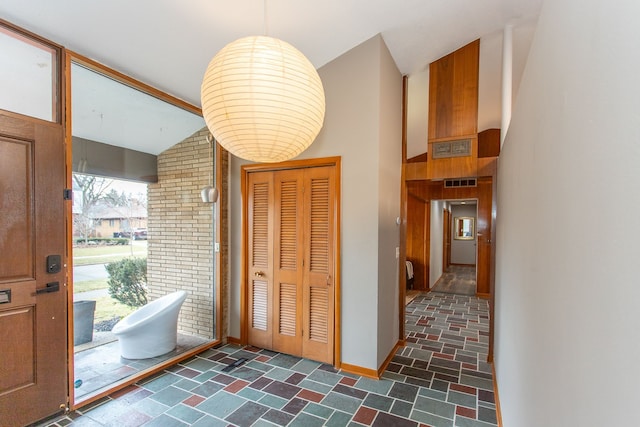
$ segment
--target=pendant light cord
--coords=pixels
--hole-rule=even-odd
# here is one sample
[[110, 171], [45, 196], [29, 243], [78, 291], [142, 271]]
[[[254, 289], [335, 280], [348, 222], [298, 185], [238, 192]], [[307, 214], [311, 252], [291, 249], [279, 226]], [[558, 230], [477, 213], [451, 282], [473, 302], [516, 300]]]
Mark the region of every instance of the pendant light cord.
[[263, 35], [266, 36], [267, 36], [268, 32], [267, 27], [267, 0], [263, 0]]

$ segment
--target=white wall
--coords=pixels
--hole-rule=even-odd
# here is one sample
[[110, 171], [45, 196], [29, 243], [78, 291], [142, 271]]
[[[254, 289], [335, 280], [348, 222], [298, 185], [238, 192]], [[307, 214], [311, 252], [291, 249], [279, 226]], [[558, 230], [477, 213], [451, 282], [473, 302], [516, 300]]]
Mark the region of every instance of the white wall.
[[[479, 73], [478, 108], [478, 132], [491, 128], [500, 128], [502, 111], [501, 104], [502, 82], [502, 55], [503, 29], [481, 37], [480, 42]], [[512, 28], [513, 59], [512, 70], [512, 91], [513, 99], [517, 98], [521, 78], [537, 23], [535, 19], [518, 23]]]
[[444, 237], [443, 233], [444, 219], [443, 211], [446, 205], [446, 202], [441, 200], [431, 200], [430, 231], [430, 253], [429, 276], [429, 288], [433, 287], [437, 281], [442, 276], [443, 270], [443, 251]]
[[402, 155], [402, 77], [386, 45], [383, 41], [379, 44], [380, 54], [380, 84], [378, 176], [379, 181], [378, 194], [378, 309], [377, 317], [378, 325], [377, 361], [376, 368], [382, 364], [399, 340], [399, 259], [395, 257], [399, 250], [400, 229], [396, 221], [400, 216], [400, 198]]
[[[466, 205], [452, 205], [451, 210], [451, 217], [452, 221], [451, 232], [451, 255], [450, 262], [453, 264], [461, 264], [474, 265], [476, 264], [477, 242], [477, 205], [464, 204]], [[474, 217], [474, 240], [458, 240], [454, 238], [455, 230], [455, 217]]]
[[638, 52], [640, 3], [634, 0], [606, 2], [595, 0], [545, 0], [509, 130], [499, 161], [496, 292], [495, 365], [504, 425], [512, 427], [529, 426], [640, 426], [638, 380], [640, 376], [640, 339], [638, 255], [636, 240], [630, 237], [630, 223], [615, 216], [620, 212], [637, 212], [640, 208], [640, 63]]
[[[342, 157], [341, 218], [341, 254], [342, 362], [371, 369], [378, 369], [378, 332], [382, 337], [380, 346], [386, 347], [392, 330], [398, 332], [397, 322], [392, 314], [398, 304], [398, 298], [394, 296], [379, 302], [379, 292], [386, 297], [391, 294], [392, 281], [397, 279], [395, 253], [399, 240], [398, 228], [394, 224], [399, 212], [400, 197], [399, 192], [401, 160], [401, 106], [402, 76], [389, 63], [390, 58], [381, 36], [375, 36], [318, 70], [325, 89], [326, 111], [324, 126], [314, 143], [297, 158], [312, 158], [338, 156]], [[241, 233], [240, 166], [243, 162], [234, 157], [230, 164], [231, 172], [230, 255], [232, 264], [230, 274], [230, 336], [240, 337], [240, 251]], [[389, 321], [379, 333], [379, 318]], [[384, 277], [380, 274], [379, 265], [384, 267]], [[393, 149], [393, 143], [397, 148], [397, 155]]]

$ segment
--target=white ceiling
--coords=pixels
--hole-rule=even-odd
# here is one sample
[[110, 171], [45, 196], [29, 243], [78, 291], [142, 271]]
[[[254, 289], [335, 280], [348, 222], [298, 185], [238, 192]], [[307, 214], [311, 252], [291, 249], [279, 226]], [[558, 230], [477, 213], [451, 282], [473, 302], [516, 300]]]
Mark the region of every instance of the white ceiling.
[[284, 39], [302, 51], [317, 68], [325, 64], [378, 33], [382, 35], [402, 74], [409, 74], [423, 69], [431, 62], [484, 35], [496, 32], [509, 23], [517, 23], [537, 16], [542, 0], [265, 0], [120, 0], [98, 1], [76, 0], [1, 0], [0, 17], [193, 104], [200, 105], [200, 83], [209, 60], [226, 44], [242, 36], [265, 33], [265, 20], [267, 35]]
[[200, 116], [179, 108], [76, 64], [72, 64], [72, 132], [73, 136], [156, 155], [188, 137], [205, 126], [204, 119]]
[[[233, 0], [120, 0], [98, 1], [76, 0], [1, 0], [0, 17], [121, 72], [200, 107], [200, 83], [209, 61], [223, 46], [237, 38], [253, 34], [265, 34], [286, 40], [304, 53], [317, 68], [322, 66], [377, 34], [382, 35], [401, 73], [418, 76], [428, 68], [428, 64], [478, 38], [485, 44], [481, 74], [490, 77], [480, 87], [480, 128], [499, 125], [500, 110], [499, 97], [501, 31], [507, 24], [529, 26], [538, 14], [542, 0]], [[153, 98], [130, 89], [124, 89], [110, 79], [92, 76], [81, 68], [72, 71], [73, 132], [75, 136], [157, 155], [205, 125], [203, 120], [183, 110], [173, 109]], [[409, 148], [417, 153], [426, 152], [424, 114], [419, 110], [420, 118], [409, 123]], [[526, 58], [530, 41], [529, 35], [522, 44], [527, 52], [515, 53], [515, 58]], [[429, 96], [421, 93], [416, 97], [425, 101]], [[418, 129], [417, 137], [412, 137], [411, 127]], [[516, 88], [520, 70], [515, 70]]]

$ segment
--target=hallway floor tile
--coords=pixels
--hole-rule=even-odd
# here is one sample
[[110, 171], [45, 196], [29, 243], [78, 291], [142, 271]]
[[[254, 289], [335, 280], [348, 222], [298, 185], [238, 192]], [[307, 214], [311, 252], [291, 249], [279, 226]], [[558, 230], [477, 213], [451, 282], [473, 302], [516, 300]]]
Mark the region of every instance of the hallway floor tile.
[[[496, 419], [491, 366], [486, 363], [489, 321], [487, 301], [470, 296], [431, 292], [418, 295], [406, 308], [407, 345], [399, 349], [379, 381], [337, 370], [333, 366], [257, 348], [228, 345], [206, 351], [182, 363], [76, 412], [41, 425], [46, 426], [111, 426], [126, 427], [149, 426], [357, 426], [428, 426], [441, 427], [468, 426], [473, 427], [496, 426]], [[226, 366], [240, 358], [247, 358], [247, 363], [229, 371], [222, 371]]]

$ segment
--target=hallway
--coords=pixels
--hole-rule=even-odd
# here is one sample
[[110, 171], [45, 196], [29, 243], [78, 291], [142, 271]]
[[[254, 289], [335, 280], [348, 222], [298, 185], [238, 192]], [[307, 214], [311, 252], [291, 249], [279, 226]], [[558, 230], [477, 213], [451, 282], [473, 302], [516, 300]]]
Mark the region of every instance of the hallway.
[[[159, 374], [67, 416], [41, 426], [120, 426], [124, 427], [149, 426], [258, 426], [277, 425], [300, 426], [336, 426], [357, 425], [417, 427], [421, 425], [440, 427], [466, 426], [473, 427], [493, 426], [497, 424], [491, 365], [486, 363], [489, 321], [487, 301], [474, 297], [431, 292], [418, 295], [406, 308], [407, 346], [399, 349], [380, 381], [339, 371], [332, 366], [252, 347], [229, 345], [207, 351]], [[222, 371], [226, 366], [241, 358], [249, 359], [244, 365], [226, 372]]]
[[476, 266], [460, 265], [451, 265], [442, 275], [435, 284], [432, 291], [464, 295], [476, 295]]

